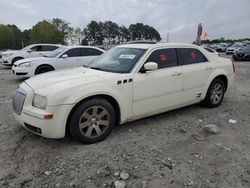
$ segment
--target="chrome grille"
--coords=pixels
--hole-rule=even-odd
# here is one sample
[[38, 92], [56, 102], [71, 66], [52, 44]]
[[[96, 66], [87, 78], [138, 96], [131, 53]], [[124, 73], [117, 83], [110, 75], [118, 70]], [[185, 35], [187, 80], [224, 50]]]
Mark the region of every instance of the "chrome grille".
[[22, 92], [20, 92], [19, 89], [16, 93], [16, 94], [13, 100], [13, 108], [14, 112], [18, 115], [21, 115], [22, 110], [26, 96], [26, 93]]

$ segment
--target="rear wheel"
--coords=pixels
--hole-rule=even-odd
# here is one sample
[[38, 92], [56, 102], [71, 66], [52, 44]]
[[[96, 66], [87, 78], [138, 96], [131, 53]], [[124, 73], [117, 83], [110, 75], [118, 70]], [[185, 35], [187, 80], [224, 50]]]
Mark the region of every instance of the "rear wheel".
[[35, 72], [35, 75], [47, 72], [55, 70], [53, 68], [47, 65], [42, 65], [38, 67]]
[[204, 98], [203, 104], [207, 107], [211, 108], [216, 107], [220, 105], [224, 97], [225, 91], [225, 86], [224, 81], [218, 78], [214, 80], [213, 80], [208, 89], [205, 99]]
[[107, 100], [100, 98], [95, 98], [84, 102], [77, 107], [74, 111], [70, 121], [70, 132], [73, 137], [74, 138], [78, 141], [87, 144], [95, 143], [104, 139], [110, 134], [115, 123], [115, 117], [116, 119], [115, 111], [113, 107]]

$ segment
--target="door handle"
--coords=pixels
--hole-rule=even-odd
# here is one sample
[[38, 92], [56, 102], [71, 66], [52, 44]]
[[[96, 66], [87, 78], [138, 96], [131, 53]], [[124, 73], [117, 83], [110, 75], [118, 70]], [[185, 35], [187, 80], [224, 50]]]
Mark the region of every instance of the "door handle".
[[180, 72], [175, 72], [171, 75], [174, 76], [179, 76], [183, 74]]
[[214, 68], [210, 67], [206, 67], [206, 70], [212, 70]]

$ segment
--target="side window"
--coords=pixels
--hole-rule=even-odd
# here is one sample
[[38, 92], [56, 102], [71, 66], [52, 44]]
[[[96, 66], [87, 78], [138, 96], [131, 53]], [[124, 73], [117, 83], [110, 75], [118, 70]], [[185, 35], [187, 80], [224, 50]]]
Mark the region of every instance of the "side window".
[[82, 56], [97, 56], [102, 54], [103, 52], [99, 50], [92, 48], [84, 48], [80, 49], [82, 50]]
[[43, 45], [42, 47], [42, 51], [53, 51], [59, 47], [55, 46]]
[[177, 59], [176, 50], [174, 49], [160, 49], [162, 50], [157, 50], [153, 52], [152, 53], [149, 57], [146, 62], [154, 62], [158, 64], [158, 69], [160, 69], [170, 67], [177, 66]]
[[30, 49], [32, 52], [37, 52], [42, 51], [42, 46], [38, 45], [40, 46], [35, 46]]
[[66, 54], [69, 56], [67, 57], [77, 57], [82, 56], [81, 53], [81, 49], [79, 48], [73, 48], [75, 49], [71, 49], [64, 53], [63, 55]]
[[178, 53], [178, 55], [179, 61], [181, 65], [185, 65], [199, 63], [205, 62], [209, 61], [207, 59], [199, 50], [190, 48], [180, 48], [182, 49], [177, 49]]

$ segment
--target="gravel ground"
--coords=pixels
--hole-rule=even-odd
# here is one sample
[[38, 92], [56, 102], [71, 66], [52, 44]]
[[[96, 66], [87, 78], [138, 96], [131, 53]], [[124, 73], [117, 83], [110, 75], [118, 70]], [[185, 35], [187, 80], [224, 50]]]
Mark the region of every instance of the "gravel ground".
[[[237, 74], [235, 83], [232, 89], [228, 91], [221, 106], [214, 109], [207, 109], [199, 105], [194, 105], [123, 125], [116, 126], [110, 136], [105, 140], [99, 143], [90, 145], [84, 145], [77, 143], [70, 137], [59, 140], [46, 139], [33, 134], [18, 126], [13, 118], [11, 104], [13, 96], [21, 80], [14, 78], [9, 68], [0, 67], [0, 187], [112, 187], [117, 186], [123, 187], [126, 183], [126, 187], [160, 187], [179, 188], [183, 187], [206, 188], [235, 188], [250, 187], [250, 62], [235, 62]], [[209, 134], [203, 129], [206, 124], [216, 124], [222, 131], [218, 134]], [[238, 121], [230, 124], [230, 119]]]

